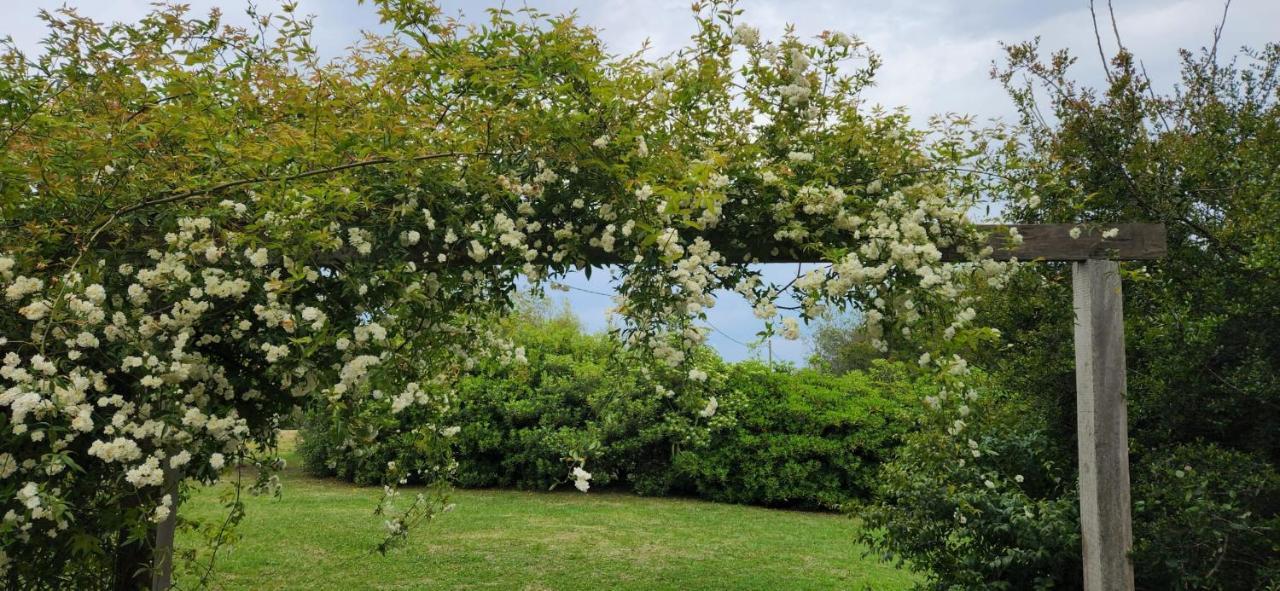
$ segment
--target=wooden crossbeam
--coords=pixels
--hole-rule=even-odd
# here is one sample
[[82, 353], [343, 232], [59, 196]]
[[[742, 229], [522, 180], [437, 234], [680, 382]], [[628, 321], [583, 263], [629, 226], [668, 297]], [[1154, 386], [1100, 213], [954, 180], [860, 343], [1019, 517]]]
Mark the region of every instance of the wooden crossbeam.
[[[1166, 230], [1164, 224], [1140, 223], [1118, 224], [1019, 224], [1006, 226], [988, 225], [979, 227], [989, 232], [989, 243], [994, 249], [993, 258], [1005, 260], [1015, 257], [1022, 261], [1079, 261], [1103, 259], [1110, 260], [1152, 260], [1162, 258], [1167, 254]], [[1020, 245], [1011, 245], [1011, 234], [1007, 228], [1014, 228], [1023, 239]], [[1104, 234], [1113, 230], [1117, 233], [1111, 237], [1104, 237]], [[1074, 238], [1071, 232], [1078, 232]]]
[[[1043, 224], [977, 225], [978, 230], [987, 235], [987, 245], [993, 249], [990, 259], [1001, 260], [1075, 262], [1089, 260], [1151, 260], [1163, 258], [1167, 251], [1165, 225], [1156, 223], [1122, 223], [1118, 224]], [[727, 261], [765, 263], [824, 263], [821, 253], [791, 244], [781, 244], [760, 236], [730, 235], [716, 228], [701, 234]], [[615, 252], [607, 252], [592, 248], [575, 260], [564, 261], [570, 265], [600, 267], [611, 265], [625, 266], [632, 263]], [[420, 266], [424, 270], [447, 266], [489, 266], [489, 263], [475, 263], [467, 253], [465, 244], [454, 243], [446, 264], [437, 264], [428, 259]], [[340, 264], [361, 258], [349, 247], [327, 258], [313, 262], [322, 266]], [[950, 249], [943, 249], [943, 261], [958, 262], [968, 260], [964, 254]], [[433, 246], [423, 243], [414, 248], [414, 255], [421, 256]], [[1020, 244], [1014, 244], [1012, 229], [1023, 238]]]
[[[1118, 224], [1036, 224], [978, 225], [978, 229], [987, 234], [987, 244], [993, 248], [992, 258], [996, 260], [1043, 261], [1075, 262], [1089, 260], [1151, 260], [1163, 258], [1167, 253], [1165, 225], [1157, 223], [1122, 223]], [[797, 252], [792, 248], [773, 245], [756, 245], [750, 249], [750, 256], [762, 263], [817, 263], [816, 257]], [[953, 250], [943, 250], [943, 260], [954, 262], [966, 260], [964, 255]], [[1023, 238], [1020, 244], [1013, 244], [1012, 228]], [[741, 260], [741, 255], [727, 254], [729, 260]], [[1115, 230], [1115, 236], [1104, 237], [1110, 230]]]

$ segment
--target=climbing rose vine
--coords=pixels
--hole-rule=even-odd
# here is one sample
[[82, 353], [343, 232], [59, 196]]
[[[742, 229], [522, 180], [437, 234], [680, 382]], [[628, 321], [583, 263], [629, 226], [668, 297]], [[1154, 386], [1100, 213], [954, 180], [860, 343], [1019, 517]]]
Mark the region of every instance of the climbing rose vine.
[[[389, 418], [407, 410], [440, 418], [452, 403], [454, 382], [482, 348], [518, 364], [525, 353], [492, 336], [489, 327], [525, 280], [536, 290], [574, 269], [612, 267], [625, 343], [675, 377], [694, 414], [716, 412], [690, 351], [708, 336], [701, 320], [717, 289], [731, 289], [749, 300], [758, 317], [794, 337], [797, 321], [834, 308], [860, 310], [878, 349], [932, 342], [920, 362], [949, 376], [964, 374], [963, 349], [986, 337], [968, 309], [972, 285], [1001, 281], [1005, 266], [985, 259], [980, 236], [964, 215], [983, 194], [980, 179], [957, 172], [976, 152], [965, 120], [939, 120], [927, 133], [914, 130], [903, 113], [870, 108], [859, 98], [880, 62], [857, 38], [842, 33], [764, 40], [731, 3], [696, 4], [697, 31], [687, 47], [669, 56], [608, 54], [594, 31], [569, 18], [494, 10], [482, 25], [463, 25], [425, 1], [383, 0], [374, 3], [391, 32], [368, 35], [339, 59], [321, 59], [310, 39], [311, 23], [288, 6], [277, 16], [250, 12], [252, 27], [229, 27], [218, 12], [193, 16], [180, 6], [162, 7], [136, 23], [101, 25], [67, 11], [43, 15], [49, 35], [37, 56], [6, 43], [0, 59], [0, 575], [10, 588], [107, 586], [150, 566], [151, 531], [178, 509], [185, 486], [213, 482], [227, 469], [261, 466], [256, 489], [274, 489], [271, 452], [279, 419], [303, 404], [326, 407], [353, 446], [389, 440], [439, 452], [428, 465], [388, 465], [385, 513], [390, 542], [444, 507], [436, 495], [399, 503], [394, 486], [410, 468], [431, 480], [453, 469], [446, 440], [458, 427], [427, 419], [406, 427]], [[783, 286], [766, 282], [753, 263], [779, 259], [828, 261]], [[589, 489], [590, 457], [566, 465], [566, 482]], [[780, 296], [800, 303], [782, 318]]]

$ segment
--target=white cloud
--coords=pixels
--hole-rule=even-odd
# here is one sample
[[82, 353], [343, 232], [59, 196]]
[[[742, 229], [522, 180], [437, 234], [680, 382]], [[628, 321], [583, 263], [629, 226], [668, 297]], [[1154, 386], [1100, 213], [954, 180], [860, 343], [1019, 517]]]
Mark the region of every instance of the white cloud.
[[[1009, 104], [997, 84], [987, 78], [992, 61], [1000, 59], [999, 41], [1018, 42], [1040, 36], [1045, 50], [1067, 47], [1081, 60], [1078, 66], [1087, 81], [1102, 77], [1086, 1], [1028, 3], [1017, 0], [925, 0], [907, 3], [866, 0], [744, 0], [742, 19], [776, 37], [792, 22], [801, 36], [812, 36], [830, 28], [859, 35], [884, 57], [885, 65], [868, 99], [891, 107], [901, 105], [920, 121], [932, 114], [949, 111], [968, 113], [984, 117], [1009, 115]], [[1223, 7], [1219, 0], [1118, 0], [1115, 4], [1118, 25], [1126, 44], [1137, 53], [1158, 83], [1170, 84], [1177, 79], [1179, 47], [1197, 48], [1209, 44]], [[527, 4], [551, 13], [577, 12], [581, 23], [597, 28], [614, 53], [637, 51], [648, 38], [656, 56], [683, 46], [694, 31], [688, 0], [600, 0], [527, 0]], [[44, 32], [34, 13], [40, 8], [52, 10], [66, 3], [76, 6], [83, 15], [104, 21], [137, 19], [150, 9], [151, 0], [8, 0], [8, 17], [0, 31], [13, 36], [19, 46], [34, 52]], [[380, 27], [372, 3], [358, 4], [353, 0], [301, 0], [299, 12], [316, 15], [316, 42], [326, 54], [336, 55], [359, 38], [360, 30]], [[1276, 39], [1274, 24], [1280, 21], [1280, 2], [1269, 0], [1235, 0], [1220, 49], [1226, 52]], [[195, 14], [204, 14], [213, 6], [221, 6], [229, 22], [244, 23], [244, 0], [188, 0]], [[441, 3], [447, 14], [465, 13], [472, 21], [484, 18], [484, 9], [497, 3], [452, 0]], [[1099, 3], [1099, 17], [1103, 19], [1105, 45], [1114, 48], [1104, 1]], [[260, 12], [279, 11], [279, 0], [260, 2]]]

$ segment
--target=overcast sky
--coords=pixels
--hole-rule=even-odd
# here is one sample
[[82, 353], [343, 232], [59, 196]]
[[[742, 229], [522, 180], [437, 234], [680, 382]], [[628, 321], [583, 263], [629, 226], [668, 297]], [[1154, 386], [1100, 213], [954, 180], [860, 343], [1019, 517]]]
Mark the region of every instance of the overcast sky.
[[[1044, 49], [1069, 48], [1079, 59], [1076, 79], [1097, 82], [1102, 76], [1087, 0], [916, 0], [905, 2], [882, 0], [743, 0], [743, 21], [760, 28], [766, 36], [777, 37], [790, 22], [803, 37], [834, 29], [859, 36], [883, 57], [884, 64], [868, 99], [887, 106], [904, 106], [917, 121], [944, 111], [971, 114], [983, 119], [1011, 117], [1011, 104], [988, 74], [994, 61], [1000, 58], [1000, 41], [1011, 43], [1040, 37]], [[1167, 87], [1177, 81], [1179, 48], [1197, 49], [1209, 44], [1224, 7], [1222, 0], [1112, 0], [1118, 28], [1126, 45], [1141, 59], [1156, 85]], [[639, 49], [647, 38], [658, 56], [682, 46], [694, 30], [688, 0], [529, 0], [523, 3], [555, 14], [577, 10], [581, 22], [596, 27], [613, 52], [626, 53]], [[6, 14], [0, 32], [34, 53], [44, 33], [36, 11], [70, 5], [78, 8], [81, 14], [101, 21], [132, 21], [149, 10], [150, 0], [2, 0]], [[361, 30], [380, 29], [374, 7], [351, 0], [300, 0], [300, 11], [316, 16], [315, 43], [328, 55], [339, 54], [359, 36]], [[1236, 0], [1231, 3], [1219, 53], [1280, 40], [1280, 0]], [[728, 335], [713, 333], [712, 344], [729, 360], [751, 357], [753, 353], [737, 342], [751, 341], [762, 327], [742, 300], [729, 294], [710, 313], [711, 324]], [[577, 291], [564, 296], [590, 328], [603, 328], [610, 298]], [[185, 0], [197, 13], [219, 6], [231, 22], [240, 22], [246, 0]], [[773, 357], [801, 362], [807, 356], [805, 343], [777, 340], [773, 343]], [[478, 17], [497, 2], [441, 2], [448, 12]], [[573, 275], [567, 283], [596, 291], [611, 291], [605, 274], [596, 274], [591, 281]], [[261, 12], [269, 12], [279, 0], [256, 0]], [[791, 267], [766, 270], [779, 277], [795, 271]], [[1104, 35], [1103, 43], [1110, 52], [1115, 45], [1112, 35]], [[1099, 0], [1100, 17], [1106, 18], [1106, 0]]]

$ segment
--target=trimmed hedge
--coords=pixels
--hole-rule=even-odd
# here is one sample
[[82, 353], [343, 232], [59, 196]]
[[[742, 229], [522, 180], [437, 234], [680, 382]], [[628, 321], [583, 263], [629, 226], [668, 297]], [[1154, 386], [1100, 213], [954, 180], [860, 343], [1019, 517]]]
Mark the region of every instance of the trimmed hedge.
[[[920, 397], [900, 367], [880, 361], [869, 371], [837, 376], [752, 362], [725, 365], [705, 350], [699, 365], [712, 368], [705, 386], [679, 388], [628, 357], [609, 336], [583, 334], [574, 318], [565, 317], [524, 319], [509, 326], [514, 342], [527, 350], [528, 364], [481, 363], [460, 382], [456, 405], [446, 423], [462, 427], [454, 438], [454, 484], [463, 487], [509, 487], [542, 491], [567, 484], [567, 474], [583, 458], [593, 487], [613, 486], [648, 495], [693, 495], [719, 501], [773, 506], [835, 509], [868, 495], [876, 469], [890, 456], [914, 421], [908, 411]], [[439, 458], [418, 460], [402, 443], [376, 448], [338, 445], [314, 412], [304, 424], [300, 449], [310, 472], [365, 483], [377, 482], [388, 460], [406, 466], [439, 464]], [[710, 419], [698, 414], [712, 395], [720, 405]], [[408, 410], [392, 420], [419, 421]]]
[[835, 509], [852, 499], [867, 498], [877, 469], [896, 449], [912, 419], [904, 400], [912, 394], [905, 377], [888, 364], [877, 364], [869, 373], [855, 372], [837, 377], [810, 370], [782, 371], [757, 363], [741, 363], [728, 368], [727, 393], [721, 407], [737, 419], [712, 431], [710, 446], [677, 454], [672, 469], [701, 497], [724, 502]]

